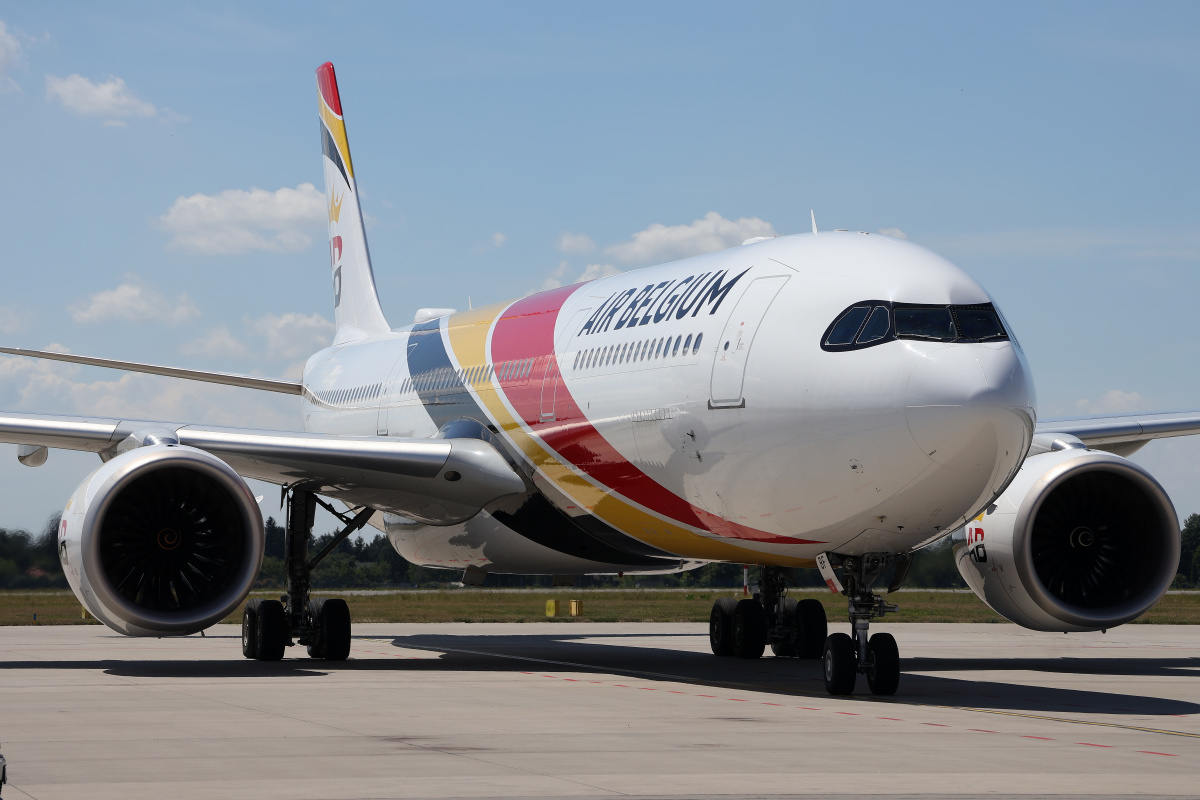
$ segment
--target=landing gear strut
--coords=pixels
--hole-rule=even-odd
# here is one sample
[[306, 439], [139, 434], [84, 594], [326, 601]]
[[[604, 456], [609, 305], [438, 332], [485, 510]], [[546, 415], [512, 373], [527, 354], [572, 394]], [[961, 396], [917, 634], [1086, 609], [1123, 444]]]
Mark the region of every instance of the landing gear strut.
[[893, 695], [897, 690], [900, 674], [898, 648], [893, 636], [885, 632], [869, 636], [869, 621], [898, 610], [897, 606], [887, 602], [873, 592], [874, 583], [888, 566], [896, 561], [896, 571], [889, 590], [895, 590], [903, 580], [909, 563], [907, 557], [873, 553], [841, 559], [843, 592], [848, 598], [848, 613], [854, 638], [844, 633], [832, 633], [824, 644], [823, 663], [826, 689], [832, 695], [852, 694], [858, 673], [865, 674], [871, 693], [879, 695]]
[[719, 656], [737, 656], [741, 658], [760, 658], [768, 644], [777, 657], [820, 658], [827, 631], [827, 624], [823, 606], [815, 599], [796, 600], [786, 597], [787, 585], [782, 569], [763, 566], [758, 592], [750, 599], [721, 598], [714, 603], [710, 616], [710, 643], [713, 653]]
[[[285, 537], [285, 569], [287, 577], [287, 592], [279, 599], [255, 599], [247, 602], [242, 620], [242, 644], [244, 657], [260, 660], [281, 660], [286, 647], [296, 644], [306, 645], [309, 657], [333, 661], [345, 660], [349, 654], [351, 639], [351, 619], [346, 601], [334, 598], [310, 599], [310, 578], [313, 569], [350, 535], [364, 526], [374, 512], [369, 508], [363, 509], [352, 518], [340, 513], [311, 492], [295, 489], [288, 495]], [[345, 526], [311, 561], [308, 555], [308, 543], [314, 522], [317, 503], [341, 520]]]

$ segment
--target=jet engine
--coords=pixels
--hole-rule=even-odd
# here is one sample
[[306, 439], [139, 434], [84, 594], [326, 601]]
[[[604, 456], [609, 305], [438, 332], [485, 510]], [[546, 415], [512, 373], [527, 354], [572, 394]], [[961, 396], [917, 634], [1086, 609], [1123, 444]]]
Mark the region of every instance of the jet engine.
[[952, 536], [956, 566], [972, 590], [999, 615], [1030, 629], [1061, 632], [1102, 630], [1128, 622], [1145, 613], [1166, 591], [1176, 572], [1181, 549], [1178, 519], [1172, 503], [1159, 483], [1142, 467], [1111, 453], [1087, 450], [1077, 439], [1072, 443], [1055, 442], [1055, 450], [1027, 458], [1015, 479], [993, 506]]
[[203, 629], [225, 618], [246, 597], [260, 569], [265, 544], [261, 514], [247, 484], [226, 463], [203, 451], [175, 444], [154, 443], [132, 449], [108, 461], [79, 484], [64, 510], [58, 538], [59, 558], [74, 594], [93, 616], [116, 631], [131, 635], [186, 635]]

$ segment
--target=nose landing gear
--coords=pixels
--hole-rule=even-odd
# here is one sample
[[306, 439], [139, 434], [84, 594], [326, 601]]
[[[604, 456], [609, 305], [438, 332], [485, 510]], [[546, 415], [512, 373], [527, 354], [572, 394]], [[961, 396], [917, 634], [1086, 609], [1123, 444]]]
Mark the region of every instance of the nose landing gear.
[[888, 591], [898, 589], [909, 564], [907, 557], [896, 557], [889, 554], [868, 554], [861, 556], [843, 557], [843, 592], [848, 598], [848, 611], [854, 638], [844, 633], [834, 633], [825, 642], [823, 653], [824, 678], [827, 691], [834, 695], [847, 695], [853, 692], [858, 673], [865, 674], [871, 693], [879, 695], [893, 695], [898, 687], [900, 672], [898, 647], [893, 636], [887, 633], [868, 634], [870, 620], [898, 610], [897, 606], [887, 602], [873, 592], [872, 587], [882, 572], [895, 560], [897, 569]]

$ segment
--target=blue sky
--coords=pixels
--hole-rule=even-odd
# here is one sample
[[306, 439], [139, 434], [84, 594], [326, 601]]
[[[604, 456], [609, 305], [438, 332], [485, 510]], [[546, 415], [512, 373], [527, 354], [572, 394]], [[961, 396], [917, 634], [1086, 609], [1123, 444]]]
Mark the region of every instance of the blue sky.
[[[337, 68], [380, 292], [391, 324], [405, 324], [419, 306], [462, 307], [521, 295], [539, 287], [733, 243], [746, 231], [804, 232], [812, 208], [822, 228], [891, 229], [954, 260], [994, 293], [1031, 357], [1043, 418], [1115, 411], [1200, 409], [1195, 310], [1200, 273], [1197, 123], [1200, 76], [1200, 7], [1193, 4], [1037, 4], [322, 4], [0, 3], [0, 223], [6, 291], [0, 299], [0, 341], [14, 345], [269, 375], [290, 375], [329, 336], [331, 318], [313, 71], [325, 59]], [[0, 408], [285, 427], [299, 422], [288, 398], [103, 371], [1, 359]], [[41, 469], [20, 468], [12, 454], [0, 460], [0, 525], [38, 527], [97, 462], [93, 456], [55, 452]], [[1136, 457], [1163, 481], [1182, 515], [1200, 511], [1200, 441], [1153, 442]]]

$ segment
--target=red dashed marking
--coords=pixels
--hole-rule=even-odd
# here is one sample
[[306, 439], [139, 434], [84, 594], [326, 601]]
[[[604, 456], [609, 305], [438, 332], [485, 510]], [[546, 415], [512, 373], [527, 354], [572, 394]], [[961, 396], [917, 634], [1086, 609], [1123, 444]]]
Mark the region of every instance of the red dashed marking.
[[[595, 685], [605, 685], [622, 688], [638, 688], [649, 691], [657, 691], [659, 687], [631, 687], [626, 684], [607, 684], [602, 681], [585, 681]], [[693, 694], [679, 690], [663, 690], [668, 693], [713, 699], [718, 699], [716, 695], [702, 694]], [[1178, 754], [1144, 750], [1137, 750], [1138, 753], [1168, 757], [1178, 757]], [[1058, 741], [1051, 737], [1017, 734], [1022, 738], [1041, 741]], [[1076, 742], [1077, 745], [1110, 749], [1116, 746], [1089, 742]], [[542, 677], [570, 682], [584, 682], [577, 679], [566, 678], [550, 675], [540, 675]], [[950, 728], [954, 726], [941, 723], [922, 722], [917, 724], [933, 727]], [[968, 731], [998, 734], [1002, 732], [989, 729], [969, 728]], [[905, 722], [903, 718], [887, 717], [874, 717], [879, 720]], [[836, 714], [846, 716], [864, 716], [855, 712], [835, 711]], [[805, 706], [794, 706], [798, 710], [819, 711], [824, 709]], [[763, 701], [759, 704], [783, 708], [783, 704]], [[750, 702], [745, 698], [723, 698], [734, 702]], [[395, 655], [399, 658], [418, 659], [421, 657]], [[536, 676], [536, 673], [522, 671], [518, 674]], [[381, 655], [394, 655], [387, 653], [381, 653]], [[1170, 715], [1174, 716], [1188, 716], [1186, 715]]]

